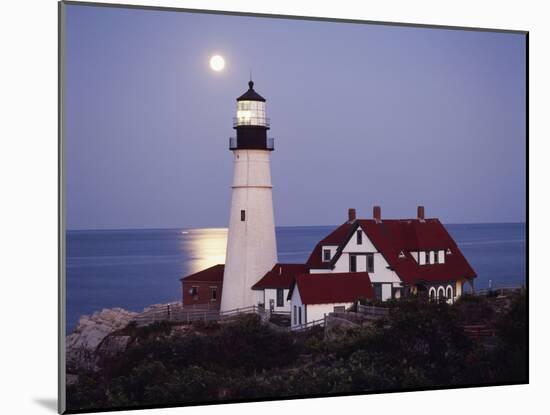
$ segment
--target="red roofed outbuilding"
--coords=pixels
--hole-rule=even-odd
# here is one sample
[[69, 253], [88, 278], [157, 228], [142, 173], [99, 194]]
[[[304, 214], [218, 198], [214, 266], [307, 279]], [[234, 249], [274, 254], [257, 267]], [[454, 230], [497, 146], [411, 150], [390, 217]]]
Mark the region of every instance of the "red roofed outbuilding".
[[291, 304], [291, 326], [293, 327], [314, 322], [323, 319], [325, 315], [332, 312], [343, 311], [354, 304], [358, 299], [374, 299], [374, 291], [368, 273], [364, 272], [346, 273], [304, 274], [297, 275], [290, 289], [288, 298]]
[[182, 286], [182, 298], [184, 307], [190, 307], [215, 309], [219, 308], [223, 284], [224, 264], [219, 264], [180, 279]]
[[269, 311], [276, 312], [290, 312], [290, 305], [287, 299], [288, 293], [296, 274], [307, 273], [308, 268], [305, 264], [277, 263], [274, 267], [261, 278], [256, 284], [252, 286], [252, 290], [262, 291], [261, 296], [262, 302]]

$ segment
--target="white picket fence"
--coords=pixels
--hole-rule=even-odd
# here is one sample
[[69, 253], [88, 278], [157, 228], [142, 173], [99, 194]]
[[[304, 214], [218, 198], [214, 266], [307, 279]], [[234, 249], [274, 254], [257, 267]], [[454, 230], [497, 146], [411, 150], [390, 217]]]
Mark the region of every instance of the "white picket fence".
[[319, 326], [324, 327], [326, 323], [326, 315], [325, 317], [320, 319], [311, 321], [300, 325], [294, 326], [291, 327], [291, 331], [304, 331], [311, 328], [315, 326]]
[[157, 322], [165, 322], [188, 323], [198, 321], [202, 321], [207, 322], [212, 321], [216, 321], [242, 314], [249, 314], [253, 313], [265, 316], [265, 310], [255, 305], [243, 308], [239, 308], [222, 312], [218, 310], [206, 309], [191, 309], [180, 304], [170, 304], [153, 308], [137, 315], [133, 321], [139, 326], [147, 325]]
[[381, 307], [370, 305], [365, 305], [357, 304], [357, 312], [365, 315], [371, 317], [378, 318], [386, 316], [389, 314], [389, 308]]

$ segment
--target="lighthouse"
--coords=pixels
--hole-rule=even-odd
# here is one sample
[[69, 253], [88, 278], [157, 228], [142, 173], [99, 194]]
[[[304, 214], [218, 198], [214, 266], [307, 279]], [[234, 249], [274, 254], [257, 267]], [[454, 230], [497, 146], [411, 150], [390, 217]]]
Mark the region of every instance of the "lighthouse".
[[269, 120], [266, 116], [266, 100], [254, 90], [254, 82], [250, 80], [248, 90], [237, 99], [236, 116], [233, 120], [233, 127], [236, 131], [236, 136], [229, 139], [229, 149], [233, 154], [233, 171], [232, 194], [226, 255], [220, 312], [257, 305], [262, 300], [257, 292], [250, 288], [261, 279], [263, 275], [271, 269], [277, 261], [276, 241], [273, 209], [270, 164], [271, 153], [274, 149], [274, 138], [267, 138], [267, 132], [270, 127]]

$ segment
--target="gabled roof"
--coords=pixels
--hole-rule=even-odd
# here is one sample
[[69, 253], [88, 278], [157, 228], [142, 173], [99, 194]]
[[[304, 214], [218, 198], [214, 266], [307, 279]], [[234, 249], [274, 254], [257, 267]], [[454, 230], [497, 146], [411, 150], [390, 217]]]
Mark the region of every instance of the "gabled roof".
[[296, 274], [307, 273], [308, 267], [304, 264], [300, 264], [278, 263], [260, 279], [257, 283], [252, 286], [252, 290], [275, 289], [280, 288], [285, 289], [289, 289]]
[[341, 303], [353, 302], [361, 298], [374, 298], [374, 294], [371, 282], [368, 273], [364, 272], [357, 272], [353, 273], [337, 273], [315, 274], [301, 274], [297, 275], [293, 283], [289, 292], [288, 299], [290, 299], [294, 290], [298, 289], [301, 300], [303, 304], [318, 304]]
[[219, 264], [211, 267], [198, 272], [187, 276], [180, 279], [180, 281], [185, 282], [222, 282], [223, 280], [224, 268], [224, 264]]
[[317, 244], [305, 264], [310, 268], [323, 269], [332, 269], [333, 265], [332, 261], [328, 262], [322, 262], [322, 247], [331, 245], [334, 246], [340, 246], [343, 241], [348, 241], [352, 231], [355, 227], [355, 223], [346, 222], [334, 230]]
[[[382, 220], [378, 222], [373, 219], [360, 219], [351, 224], [346, 222], [317, 244], [306, 264], [311, 268], [324, 269], [333, 269], [345, 246], [358, 227], [361, 227], [376, 248], [383, 256], [389, 265], [406, 284], [412, 284], [424, 281], [429, 282], [455, 280], [461, 278], [471, 279], [476, 277], [475, 272], [462, 254], [456, 243], [438, 219], [398, 219]], [[419, 265], [409, 251], [442, 250], [451, 249], [451, 255], [445, 255], [445, 264], [437, 264]], [[323, 245], [338, 245], [338, 249], [330, 262], [322, 262], [321, 251]], [[401, 251], [404, 255], [400, 256]]]

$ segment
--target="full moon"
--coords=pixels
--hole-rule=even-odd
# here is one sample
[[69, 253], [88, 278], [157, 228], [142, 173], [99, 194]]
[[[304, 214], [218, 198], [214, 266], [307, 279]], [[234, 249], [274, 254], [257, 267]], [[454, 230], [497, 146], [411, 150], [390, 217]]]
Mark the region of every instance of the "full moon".
[[225, 61], [223, 57], [219, 55], [215, 55], [210, 58], [210, 65], [211, 69], [217, 72], [221, 71], [224, 69], [225, 65]]

